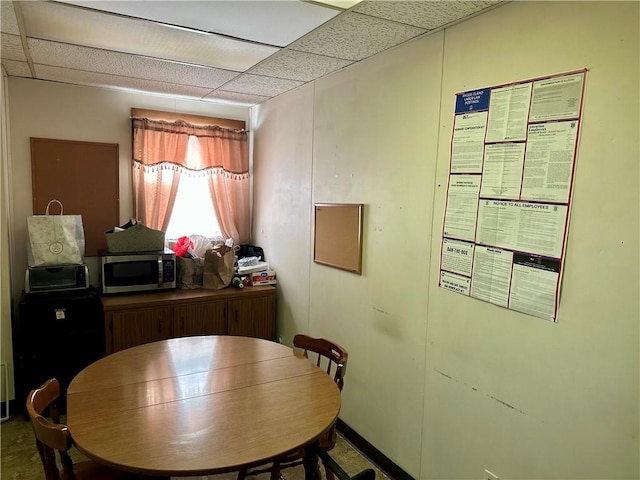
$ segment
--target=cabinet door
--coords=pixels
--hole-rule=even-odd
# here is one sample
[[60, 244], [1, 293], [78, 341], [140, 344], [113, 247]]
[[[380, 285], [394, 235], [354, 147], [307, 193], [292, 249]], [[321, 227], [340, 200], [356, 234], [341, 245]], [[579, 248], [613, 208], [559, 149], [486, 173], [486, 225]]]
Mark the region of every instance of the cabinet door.
[[115, 312], [111, 314], [111, 323], [113, 347], [114, 352], [138, 345], [171, 338], [173, 334], [173, 330], [170, 315], [170, 307], [146, 309], [133, 310], [121, 312]]
[[270, 340], [275, 340], [275, 295], [267, 295], [252, 298], [234, 299], [229, 301], [229, 323], [228, 335], [248, 336], [262, 338]]
[[174, 327], [174, 336], [180, 336], [209, 335], [223, 335], [227, 333], [227, 316], [226, 312], [227, 304], [228, 303], [224, 300], [205, 303], [198, 303], [175, 306], [173, 309]]

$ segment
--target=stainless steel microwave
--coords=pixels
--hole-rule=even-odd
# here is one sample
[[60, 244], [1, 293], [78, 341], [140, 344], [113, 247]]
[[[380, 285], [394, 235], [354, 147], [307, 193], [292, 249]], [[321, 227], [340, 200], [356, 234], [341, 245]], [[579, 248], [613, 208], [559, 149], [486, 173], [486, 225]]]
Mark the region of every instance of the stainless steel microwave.
[[176, 259], [173, 251], [166, 249], [162, 252], [150, 252], [115, 254], [109, 254], [101, 257], [101, 281], [103, 294], [138, 292], [145, 291], [172, 289], [176, 287]]

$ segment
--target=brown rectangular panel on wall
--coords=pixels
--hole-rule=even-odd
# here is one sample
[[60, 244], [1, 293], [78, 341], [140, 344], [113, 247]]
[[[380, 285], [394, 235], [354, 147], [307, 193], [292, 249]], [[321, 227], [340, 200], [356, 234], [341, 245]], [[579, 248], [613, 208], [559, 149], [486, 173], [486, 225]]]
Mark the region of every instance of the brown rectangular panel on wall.
[[[64, 205], [64, 214], [82, 215], [85, 238], [85, 256], [98, 256], [98, 251], [106, 249], [106, 244], [104, 232], [119, 224], [119, 144], [114, 144], [35, 138], [31, 137], [31, 146], [33, 207], [33, 214], [44, 214], [48, 203], [53, 199], [59, 200]], [[58, 205], [52, 205], [50, 214], [59, 214]]]
[[325, 265], [360, 274], [362, 269], [362, 247], [363, 215], [363, 204], [315, 204], [315, 213], [314, 262]]

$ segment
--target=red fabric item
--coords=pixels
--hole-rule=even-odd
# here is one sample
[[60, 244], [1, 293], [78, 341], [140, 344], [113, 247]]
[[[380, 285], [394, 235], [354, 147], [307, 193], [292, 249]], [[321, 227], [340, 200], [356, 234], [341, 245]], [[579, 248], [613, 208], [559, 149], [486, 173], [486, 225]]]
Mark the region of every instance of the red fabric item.
[[184, 257], [187, 253], [189, 248], [191, 248], [193, 245], [189, 237], [187, 236], [183, 236], [178, 239], [173, 249], [175, 254], [180, 257]]

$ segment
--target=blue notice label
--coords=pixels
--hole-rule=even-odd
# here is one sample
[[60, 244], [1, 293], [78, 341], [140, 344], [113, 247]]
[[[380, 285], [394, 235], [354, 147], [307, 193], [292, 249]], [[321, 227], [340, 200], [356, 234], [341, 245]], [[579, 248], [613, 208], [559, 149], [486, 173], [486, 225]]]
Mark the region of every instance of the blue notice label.
[[488, 110], [489, 105], [490, 91], [489, 87], [482, 89], [474, 90], [456, 95], [456, 103], [455, 114], [465, 113], [471, 111], [477, 111]]

